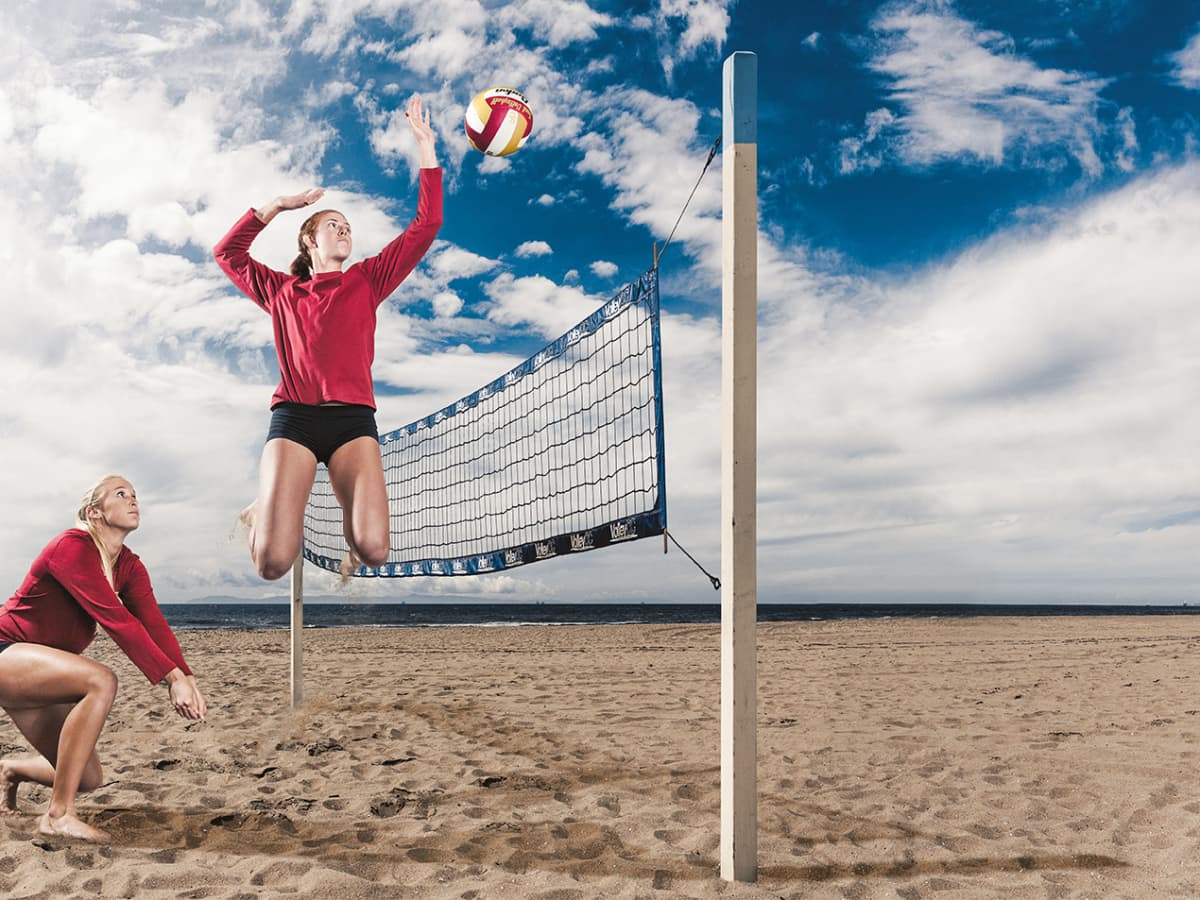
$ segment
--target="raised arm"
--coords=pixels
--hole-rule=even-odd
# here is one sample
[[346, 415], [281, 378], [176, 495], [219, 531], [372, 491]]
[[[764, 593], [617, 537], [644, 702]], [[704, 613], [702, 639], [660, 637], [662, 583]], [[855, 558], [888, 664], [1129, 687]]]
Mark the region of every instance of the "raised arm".
[[430, 124], [428, 110], [423, 110], [420, 96], [414, 95], [407, 108], [406, 116], [418, 147], [420, 169], [417, 212], [411, 223], [377, 255], [363, 261], [362, 266], [372, 286], [377, 304], [386, 299], [415, 267], [433, 242], [442, 224], [442, 171], [437, 165], [435, 136]]
[[406, 118], [413, 133], [418, 147], [419, 167], [424, 168], [436, 168], [438, 164], [436, 156], [436, 139], [430, 123], [429, 110], [422, 110], [422, 101], [420, 95], [415, 95], [410, 99], [406, 113]]
[[277, 196], [259, 208], [247, 210], [214, 248], [213, 255], [218, 264], [236, 287], [266, 310], [270, 308], [272, 299], [291, 276], [273, 269], [253, 259], [249, 252], [251, 244], [261, 231], [281, 211], [309, 206], [325, 194], [323, 189], [313, 188], [298, 194]]

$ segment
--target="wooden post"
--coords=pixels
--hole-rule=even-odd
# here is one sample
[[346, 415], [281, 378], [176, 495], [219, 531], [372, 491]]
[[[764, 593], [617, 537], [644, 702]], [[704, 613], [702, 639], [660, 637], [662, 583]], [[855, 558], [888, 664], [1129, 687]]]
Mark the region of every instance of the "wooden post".
[[290, 580], [291, 606], [290, 634], [291, 638], [291, 708], [298, 708], [302, 705], [303, 697], [302, 635], [303, 627], [303, 572], [304, 558], [302, 552], [297, 558], [292, 568]]
[[724, 61], [723, 154], [722, 484], [721, 747], [721, 810], [720, 865], [723, 880], [757, 881], [756, 692], [756, 462], [757, 153], [757, 59], [754, 53], [736, 52]]

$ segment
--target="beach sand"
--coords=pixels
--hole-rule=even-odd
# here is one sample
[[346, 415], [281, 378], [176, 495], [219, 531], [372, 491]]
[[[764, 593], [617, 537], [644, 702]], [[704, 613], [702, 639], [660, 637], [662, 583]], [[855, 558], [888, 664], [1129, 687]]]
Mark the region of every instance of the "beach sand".
[[[307, 704], [288, 709], [288, 632], [180, 632], [181, 643], [210, 700], [208, 721], [189, 724], [172, 713], [163, 688], [151, 687], [104, 635], [88, 651], [117, 670], [122, 687], [99, 745], [107, 783], [79, 800], [81, 816], [116, 837], [105, 847], [46, 841], [35, 834], [49, 792], [22, 785], [21, 815], [0, 821], [0, 894], [5, 897], [292, 898], [791, 898], [1200, 897], [1200, 797], [1194, 785], [1200, 706], [1200, 617], [911, 619], [759, 625], [759, 881], [751, 885], [719, 879], [719, 628], [714, 625], [309, 630], [304, 636]], [[11, 756], [26, 745], [4, 718], [0, 751]]]

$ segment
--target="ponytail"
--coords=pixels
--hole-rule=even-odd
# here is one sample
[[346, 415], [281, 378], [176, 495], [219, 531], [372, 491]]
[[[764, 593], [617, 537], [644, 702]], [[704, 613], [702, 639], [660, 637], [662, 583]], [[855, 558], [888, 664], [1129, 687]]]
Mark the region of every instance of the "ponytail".
[[88, 516], [88, 510], [99, 505], [107, 493], [106, 486], [108, 482], [123, 478], [117, 475], [108, 475], [99, 480], [83, 497], [77, 512], [77, 525], [81, 527], [88, 532], [100, 555], [104, 575], [111, 585], [113, 581], [113, 562], [98, 535], [97, 529]]
[[303, 238], [301, 237], [299, 242], [301, 246], [300, 252], [291, 263], [290, 270], [292, 275], [296, 276], [299, 280], [304, 281], [311, 279], [312, 275], [312, 263], [309, 255], [308, 248], [303, 246]]
[[305, 242], [305, 236], [315, 240], [316, 230], [322, 216], [335, 210], [326, 209], [314, 213], [307, 218], [301, 226], [297, 240], [299, 253], [292, 262], [290, 268], [291, 273], [303, 282], [311, 279], [313, 272], [312, 262], [309, 249]]

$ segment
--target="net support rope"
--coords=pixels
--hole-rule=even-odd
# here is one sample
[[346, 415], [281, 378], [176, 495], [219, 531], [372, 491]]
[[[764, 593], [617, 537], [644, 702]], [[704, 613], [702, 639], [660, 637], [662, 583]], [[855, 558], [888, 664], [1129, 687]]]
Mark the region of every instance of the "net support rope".
[[[391, 555], [381, 567], [360, 566], [350, 574], [363, 578], [482, 574], [664, 533], [667, 527], [658, 278], [655, 267], [625, 286], [599, 309], [508, 373], [445, 408], [379, 437], [389, 500]], [[327, 469], [320, 465], [305, 514], [304, 558], [335, 573], [350, 553], [342, 532], [342, 511], [332, 491]]]

